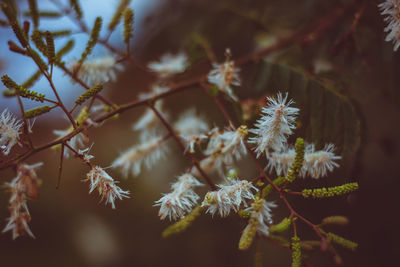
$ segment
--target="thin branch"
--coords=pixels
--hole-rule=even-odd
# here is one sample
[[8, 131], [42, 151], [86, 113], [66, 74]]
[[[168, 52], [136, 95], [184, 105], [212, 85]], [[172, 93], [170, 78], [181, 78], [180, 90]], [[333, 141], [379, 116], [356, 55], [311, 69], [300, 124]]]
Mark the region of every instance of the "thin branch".
[[34, 148], [33, 141], [32, 143], [31, 134], [30, 136], [27, 120], [25, 116], [25, 113], [22, 101], [20, 96], [18, 95], [17, 94], [17, 98], [19, 106], [19, 107], [21, 111], [24, 124], [24, 131], [27, 137], [29, 144], [29, 145], [31, 149]]
[[176, 134], [172, 127], [152, 104], [149, 102], [148, 104], [149, 106], [160, 120], [164, 126], [172, 136], [180, 147], [183, 153], [189, 158], [191, 162], [196, 168], [203, 177], [212, 190], [216, 190], [217, 189], [215, 185], [209, 177], [200, 166], [198, 162], [195, 158], [194, 156], [189, 153], [185, 153], [186, 149], [185, 145], [184, 145], [180, 139]]
[[63, 164], [64, 154], [65, 145], [63, 142], [61, 145], [61, 146], [60, 165], [59, 163], [58, 178], [56, 188], [57, 189], [59, 189], [60, 184], [61, 180], [62, 168]]

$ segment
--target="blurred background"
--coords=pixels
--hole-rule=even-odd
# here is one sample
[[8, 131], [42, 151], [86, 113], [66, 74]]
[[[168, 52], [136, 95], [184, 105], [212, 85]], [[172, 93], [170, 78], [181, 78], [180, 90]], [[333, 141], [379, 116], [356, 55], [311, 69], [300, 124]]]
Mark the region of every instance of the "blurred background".
[[[395, 255], [400, 252], [397, 207], [399, 182], [398, 171], [399, 156], [400, 52], [393, 52], [393, 45], [385, 41], [383, 17], [379, 14], [378, 1], [356, 1], [357, 5], [332, 27], [315, 40], [290, 46], [273, 53], [260, 61], [242, 66], [243, 85], [235, 90], [241, 99], [258, 99], [264, 96], [287, 90], [301, 109], [300, 126], [294, 136], [304, 136], [308, 142], [334, 142], [342, 155], [341, 168], [319, 181], [308, 179], [295, 181], [294, 189], [339, 185], [346, 182], [359, 181], [360, 191], [347, 197], [319, 201], [290, 198], [297, 211], [315, 223], [330, 215], [344, 215], [350, 219], [350, 226], [330, 227], [329, 230], [360, 244], [356, 254], [337, 247], [345, 266], [397, 266]], [[107, 169], [111, 176], [121, 181], [120, 187], [131, 191], [131, 198], [118, 201], [115, 210], [98, 203], [99, 199], [96, 194], [88, 195], [88, 185], [82, 182], [88, 170], [78, 159], [65, 160], [60, 189], [56, 189], [59, 152], [44, 151], [29, 159], [27, 163], [43, 161], [45, 165], [37, 172], [42, 181], [39, 200], [28, 203], [32, 218], [30, 226], [37, 239], [23, 237], [13, 241], [9, 232], [0, 236], [0, 258], [4, 266], [252, 266], [256, 247], [260, 245], [263, 256], [263, 266], [290, 266], [290, 252], [261, 240], [248, 251], [238, 251], [237, 245], [245, 223], [234, 216], [222, 219], [203, 214], [185, 233], [163, 240], [160, 233], [171, 223], [157, 218], [158, 208], [151, 205], [169, 190], [169, 186], [189, 165], [174, 142], [170, 140], [167, 157], [139, 176], [123, 179], [118, 170]], [[300, 30], [336, 9], [346, 6], [353, 1], [242, 0], [238, 1], [136, 0], [130, 5], [135, 11], [134, 34], [132, 52], [134, 57], [144, 64], [157, 59], [164, 53], [184, 51], [188, 54], [192, 65], [189, 72], [178, 79], [185, 79], [196, 73], [206, 73], [210, 66], [200, 43], [207, 43], [219, 62], [224, 61], [224, 48], [231, 48], [234, 60], [256, 49], [272, 45], [280, 38]], [[123, 113], [118, 120], [110, 120], [100, 128], [89, 131], [95, 163], [106, 168], [120, 153], [138, 142], [139, 133], [131, 131], [132, 125], [146, 110], [142, 107]], [[166, 98], [165, 103], [173, 121], [184, 111], [193, 107], [213, 125], [224, 127], [225, 122], [212, 100], [199, 88], [194, 88]], [[154, 81], [152, 76], [126, 64], [117, 81], [106, 84], [103, 94], [117, 104], [136, 99], [138, 94], [147, 90]], [[0, 75], [7, 74], [20, 84], [36, 71], [30, 59], [8, 51], [7, 40], [16, 40], [10, 28], [0, 26]], [[65, 61], [79, 58], [88, 38], [69, 18], [50, 19], [41, 19], [39, 28], [53, 30], [72, 29], [72, 36], [56, 38], [56, 49], [72, 38], [76, 43], [74, 50], [65, 57]], [[34, 142], [39, 145], [55, 138], [52, 130], [68, 128], [68, 121], [59, 119], [62, 113], [56, 109], [36, 120], [34, 128]], [[81, 0], [85, 23], [92, 26], [96, 16], [102, 16], [106, 26], [118, 6], [118, 1]], [[74, 101], [83, 91], [58, 69], [54, 72], [55, 84], [67, 106], [72, 107]], [[330, 255], [316, 251], [308, 254], [315, 266], [335, 266]], [[239, 163], [241, 178], [252, 178], [258, 174], [251, 162], [245, 159]], [[8, 193], [4, 190], [0, 194], [0, 218], [3, 226], [8, 215]], [[37, 2], [40, 10], [57, 10], [58, 5], [69, 6], [69, 1], [41, 1]], [[16, 100], [0, 97], [0, 110], [7, 108], [19, 115]], [[110, 42], [123, 51], [122, 34], [123, 30], [121, 24], [111, 36]], [[52, 96], [51, 90], [44, 78], [33, 87], [36, 91]], [[302, 240], [316, 239], [315, 234], [302, 224], [298, 223]], [[277, 198], [276, 203], [282, 207], [275, 210], [273, 219], [277, 222], [289, 214]], [[361, 17], [355, 31], [343, 40], [361, 9]], [[9, 181], [15, 176], [11, 170], [0, 171], [2, 182]], [[98, 44], [91, 57], [102, 56], [110, 52]], [[23, 12], [30, 10], [26, 1], [15, 1], [24, 19]], [[240, 122], [235, 106], [225, 99], [229, 112]], [[309, 83], [313, 85], [304, 93], [298, 84]], [[325, 110], [324, 115], [314, 122], [319, 110]], [[35, 106], [35, 102], [25, 101], [27, 109]], [[213, 180], [220, 182], [216, 175]]]

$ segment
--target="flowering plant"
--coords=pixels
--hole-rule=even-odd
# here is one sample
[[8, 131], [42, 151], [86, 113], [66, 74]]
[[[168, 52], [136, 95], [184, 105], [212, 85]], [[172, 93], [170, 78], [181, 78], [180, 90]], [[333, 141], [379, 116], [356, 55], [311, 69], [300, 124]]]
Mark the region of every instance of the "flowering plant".
[[[46, 167], [46, 162], [27, 165], [40, 151], [51, 150], [59, 155], [58, 182], [62, 175], [66, 158], [75, 157], [88, 167], [87, 175], [81, 180], [89, 184], [89, 193], [97, 192], [101, 201], [115, 210], [120, 202], [135, 195], [135, 188], [124, 188], [111, 174], [119, 173], [126, 178], [140, 175], [144, 170], [156, 167], [158, 162], [170, 160], [171, 140], [180, 148], [181, 156], [190, 160], [184, 172], [177, 172], [169, 193], [163, 193], [153, 206], [157, 208], [160, 219], [174, 221], [160, 234], [165, 238], [182, 233], [199, 217], [209, 213], [212, 218], [236, 216], [243, 222], [242, 233], [237, 233], [239, 250], [248, 250], [257, 238], [289, 250], [292, 256], [292, 266], [309, 265], [308, 252], [317, 248], [330, 255], [337, 264], [343, 262], [336, 247], [356, 251], [358, 244], [325, 229], [332, 225], [347, 225], [347, 217], [336, 215], [328, 216], [314, 223], [294, 207], [292, 202], [299, 198], [307, 199], [336, 198], [358, 191], [358, 183], [352, 177], [348, 182], [338, 181], [331, 186], [305, 187], [307, 179], [318, 183], [337, 169], [359, 148], [360, 127], [358, 115], [350, 99], [330, 88], [315, 77], [264, 59], [273, 53], [296, 43], [306, 44], [317, 38], [353, 10], [356, 14], [351, 31], [366, 7], [361, 1], [354, 1], [321, 18], [321, 26], [311, 26], [275, 41], [268, 46], [255, 49], [241, 57], [236, 57], [230, 48], [225, 49], [224, 60], [220, 61], [207, 41], [198, 36], [191, 44], [201, 49], [205, 59], [196, 61], [196, 53], [182, 47], [178, 53], [171, 53], [167, 50], [158, 58], [142, 64], [137, 58], [132, 47], [134, 12], [129, 6], [129, 1], [120, 1], [115, 15], [109, 23], [106, 36], [100, 34], [103, 24], [102, 17], [97, 17], [91, 27], [85, 24], [79, 2], [71, 0], [69, 6], [61, 6], [57, 16], [69, 16], [89, 38], [79, 58], [65, 62], [65, 55], [75, 46], [72, 38], [62, 47], [56, 40], [57, 32], [39, 30], [40, 20], [50, 14], [40, 10], [37, 1], [30, 0], [24, 21], [20, 19], [18, 7], [11, 1], [6, 1], [0, 6], [6, 18], [2, 23], [13, 30], [17, 42], [10, 40], [8, 45], [11, 52], [30, 58], [37, 65], [37, 72], [24, 83], [18, 83], [7, 75], [3, 75], [4, 96], [17, 99], [21, 114], [18, 118], [6, 108], [0, 113], [0, 169], [13, 169], [16, 176], [4, 185], [10, 194], [9, 205], [10, 214], [3, 232], [11, 232], [13, 240], [24, 235], [35, 237], [28, 223], [34, 215], [28, 211], [28, 200], [36, 199], [39, 188], [37, 169]], [[147, 108], [140, 118], [133, 122], [131, 129], [140, 135], [139, 141], [110, 161], [110, 170], [98, 165], [90, 151], [96, 138], [88, 135], [91, 130], [113, 122], [120, 114], [139, 107]], [[115, 103], [101, 91], [118, 80], [129, 65], [153, 80], [144, 92], [126, 103]], [[188, 107], [175, 119], [165, 99], [186, 90], [191, 90], [200, 88], [224, 119], [224, 123], [217, 123], [203, 114], [204, 110]], [[34, 122], [53, 109], [60, 109], [71, 124], [65, 129], [53, 129], [54, 138], [40, 144], [34, 142]], [[61, 97], [53, 73], [56, 67], [84, 89], [70, 108]], [[394, 51], [399, 47], [396, 15], [397, 1], [388, 1], [378, 6], [389, 22], [387, 40], [395, 43]], [[112, 46], [109, 38], [122, 20], [124, 48]], [[32, 89], [39, 78], [46, 79], [54, 96], [49, 97]], [[241, 162], [250, 161], [257, 175], [243, 175]], [[108, 53], [96, 58], [92, 57], [92, 50], [97, 44], [109, 49]], [[276, 80], [266, 85], [266, 77], [253, 69], [269, 69]], [[298, 224], [303, 224], [314, 232], [311, 241], [302, 233]], [[245, 88], [256, 88], [262, 86], [262, 96], [247, 95]], [[37, 103], [37, 107], [26, 111], [23, 99], [29, 99]], [[195, 67], [202, 64], [208, 66], [199, 74]], [[337, 124], [339, 120], [347, 120], [343, 130]], [[278, 210], [286, 214], [278, 220]]]

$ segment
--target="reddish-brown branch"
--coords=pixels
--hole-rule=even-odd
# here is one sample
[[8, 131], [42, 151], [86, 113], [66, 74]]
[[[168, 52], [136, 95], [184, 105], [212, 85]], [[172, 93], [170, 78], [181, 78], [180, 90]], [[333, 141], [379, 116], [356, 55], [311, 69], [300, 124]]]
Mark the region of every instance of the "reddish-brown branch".
[[58, 176], [56, 188], [57, 189], [59, 188], [61, 180], [62, 170], [64, 156], [64, 152], [65, 146], [63, 142], [61, 145], [61, 147], [60, 162], [58, 172]]
[[189, 153], [185, 153], [186, 149], [185, 145], [183, 143], [177, 135], [172, 127], [159, 112], [154, 106], [152, 103], [148, 102], [149, 107], [151, 108], [167, 130], [172, 136], [176, 142], [180, 147], [183, 153], [189, 158], [191, 162], [196, 168], [210, 187], [213, 191], [217, 189], [215, 185], [209, 177], [200, 166], [197, 160], [196, 160], [194, 156]]
[[34, 148], [33, 142], [32, 141], [31, 136], [29, 132], [29, 128], [26, 117], [25, 118], [25, 113], [23, 104], [19, 95], [17, 95], [17, 98], [20, 110], [22, 114], [21, 114], [23, 119], [24, 125], [24, 132], [27, 137], [29, 145], [31, 149]]

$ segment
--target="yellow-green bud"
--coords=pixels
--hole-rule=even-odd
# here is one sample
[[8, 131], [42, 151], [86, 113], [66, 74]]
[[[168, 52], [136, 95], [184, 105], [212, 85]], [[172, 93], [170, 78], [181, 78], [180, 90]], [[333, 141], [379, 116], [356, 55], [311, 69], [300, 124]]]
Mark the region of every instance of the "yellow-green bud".
[[352, 251], [354, 251], [357, 249], [358, 245], [358, 244], [352, 241], [346, 239], [342, 237], [332, 233], [327, 233], [326, 236], [327, 236], [327, 240], [328, 242], [337, 244]]
[[288, 218], [284, 218], [280, 223], [273, 225], [272, 224], [269, 228], [270, 232], [283, 232], [287, 230], [291, 224], [292, 220]]
[[337, 186], [326, 188], [304, 189], [302, 192], [303, 197], [307, 198], [311, 197], [316, 198], [324, 198], [337, 196], [347, 194], [357, 190], [358, 188], [358, 184], [359, 183], [355, 182], [353, 183], [349, 183], [338, 186]]
[[344, 216], [330, 216], [325, 218], [324, 218], [321, 223], [321, 224], [326, 225], [328, 224], [343, 225], [343, 226], [348, 224], [349, 222], [348, 218], [347, 218]]
[[204, 208], [198, 205], [192, 211], [179, 221], [165, 229], [162, 234], [162, 238], [166, 238], [174, 234], [176, 234], [180, 233], [184, 231], [192, 224], [195, 219], [199, 217], [204, 209]]
[[300, 239], [296, 236], [292, 237], [291, 247], [292, 249], [292, 267], [300, 267], [301, 265], [301, 250]]

